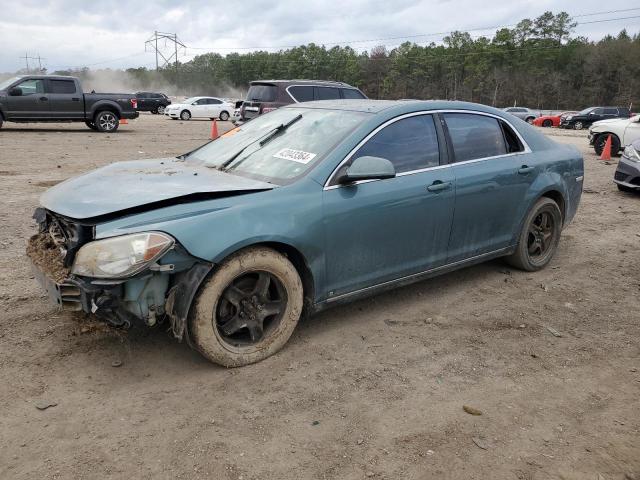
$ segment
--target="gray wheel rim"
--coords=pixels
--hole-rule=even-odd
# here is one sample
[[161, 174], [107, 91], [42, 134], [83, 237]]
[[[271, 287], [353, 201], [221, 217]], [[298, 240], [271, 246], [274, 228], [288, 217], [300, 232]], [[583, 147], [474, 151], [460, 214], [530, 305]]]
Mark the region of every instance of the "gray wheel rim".
[[190, 115], [189, 112], [185, 112], [187, 111], [183, 112], [182, 112], [180, 116], [182, 120], [188, 120], [190, 119]]
[[112, 113], [108, 113], [102, 115], [99, 120], [99, 124], [101, 128], [106, 131], [113, 130], [116, 126], [118, 121], [115, 115], [111, 114]]
[[164, 106], [160, 106], [159, 108], [158, 106], [157, 112], [160, 114], [164, 114], [165, 110], [165, 107]]
[[583, 127], [582, 123], [580, 122], [576, 122], [574, 128], [577, 130], [581, 130]]
[[228, 120], [229, 116], [226, 112], [222, 112], [220, 116], [220, 118], [223, 122], [224, 121]]

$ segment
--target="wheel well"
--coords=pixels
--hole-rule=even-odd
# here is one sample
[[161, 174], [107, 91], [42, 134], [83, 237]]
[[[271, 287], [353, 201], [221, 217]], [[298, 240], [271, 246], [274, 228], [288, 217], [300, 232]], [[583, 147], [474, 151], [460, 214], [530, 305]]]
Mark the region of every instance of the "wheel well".
[[551, 199], [557, 204], [560, 209], [564, 223], [564, 218], [566, 217], [566, 213], [565, 209], [566, 205], [563, 195], [559, 191], [555, 190], [551, 190], [544, 193], [541, 197], [546, 197]]
[[181, 110], [180, 114], [181, 114], [186, 111], [187, 112], [191, 115], [191, 113], [189, 109], [185, 108], [186, 109]]
[[115, 114], [118, 119], [120, 119], [120, 112], [115, 108], [111, 106], [102, 106], [98, 108], [97, 108], [93, 116], [94, 121], [97, 116], [101, 113], [105, 111], [108, 111]]
[[619, 138], [615, 133], [609, 132], [602, 132], [596, 134], [598, 138], [601, 136], [605, 135], [606, 136], [611, 135], [611, 136], [616, 138], [620, 145], [621, 143]]
[[301, 279], [303, 285], [305, 309], [306, 308], [312, 305], [314, 298], [314, 282], [312, 273], [303, 255], [295, 248], [286, 244], [278, 242], [263, 242], [265, 243], [255, 244], [250, 246], [264, 246], [272, 249], [284, 255], [289, 259], [296, 269]]

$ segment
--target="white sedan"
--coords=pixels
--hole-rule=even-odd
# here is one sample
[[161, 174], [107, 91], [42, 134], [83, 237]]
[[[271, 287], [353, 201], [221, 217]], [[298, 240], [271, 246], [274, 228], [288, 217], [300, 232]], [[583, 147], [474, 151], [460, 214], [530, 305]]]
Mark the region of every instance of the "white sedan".
[[589, 129], [589, 140], [595, 151], [600, 156], [608, 138], [611, 137], [611, 153], [615, 155], [621, 150], [635, 141], [640, 139], [640, 115], [636, 115], [630, 118], [614, 119], [608, 119], [594, 122]]
[[213, 97], [191, 97], [182, 102], [168, 105], [165, 109], [165, 115], [172, 119], [190, 120], [192, 118], [207, 118], [212, 119], [216, 118], [224, 121], [228, 120], [235, 109], [235, 104], [224, 99]]

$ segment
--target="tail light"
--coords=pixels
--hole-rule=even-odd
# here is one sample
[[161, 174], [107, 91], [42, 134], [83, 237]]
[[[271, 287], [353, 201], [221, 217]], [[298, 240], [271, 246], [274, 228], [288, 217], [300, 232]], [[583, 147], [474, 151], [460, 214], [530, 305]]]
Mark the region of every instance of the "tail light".
[[137, 109], [137, 100], [136, 98], [132, 98], [131, 100], [130, 98], [130, 102], [131, 104], [133, 109]]

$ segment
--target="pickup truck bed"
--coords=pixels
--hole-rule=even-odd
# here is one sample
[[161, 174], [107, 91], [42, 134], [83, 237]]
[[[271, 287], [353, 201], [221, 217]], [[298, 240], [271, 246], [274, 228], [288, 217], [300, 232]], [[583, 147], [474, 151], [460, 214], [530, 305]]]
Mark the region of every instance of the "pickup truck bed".
[[75, 77], [42, 75], [29, 75], [11, 79], [0, 84], [0, 128], [3, 121], [18, 122], [83, 122], [91, 129], [102, 132], [112, 132], [118, 129], [119, 119], [133, 119], [138, 117], [136, 95], [120, 93], [84, 93], [79, 80]]

